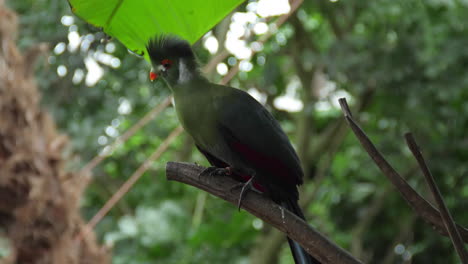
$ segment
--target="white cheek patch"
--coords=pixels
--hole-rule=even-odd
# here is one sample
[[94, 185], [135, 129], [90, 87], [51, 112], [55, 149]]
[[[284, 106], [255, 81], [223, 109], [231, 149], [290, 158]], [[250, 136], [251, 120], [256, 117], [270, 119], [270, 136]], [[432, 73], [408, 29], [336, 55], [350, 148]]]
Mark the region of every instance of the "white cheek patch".
[[179, 64], [179, 76], [178, 83], [184, 83], [189, 82], [192, 78], [192, 74], [187, 67], [187, 66], [184, 61], [185, 60], [180, 59]]
[[157, 68], [158, 72], [165, 72], [166, 70], [164, 66], [163, 65], [159, 65]]

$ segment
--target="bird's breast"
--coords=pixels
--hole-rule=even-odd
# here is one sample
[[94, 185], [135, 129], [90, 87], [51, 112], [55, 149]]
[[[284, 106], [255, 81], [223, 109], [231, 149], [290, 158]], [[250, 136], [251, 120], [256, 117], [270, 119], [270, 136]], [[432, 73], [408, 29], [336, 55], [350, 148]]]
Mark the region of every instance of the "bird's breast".
[[217, 114], [213, 107], [213, 103], [207, 100], [199, 100], [196, 95], [191, 97], [175, 98], [175, 107], [179, 120], [187, 133], [191, 135], [197, 144], [203, 146], [207, 146], [212, 145], [216, 142], [217, 132], [216, 126]]

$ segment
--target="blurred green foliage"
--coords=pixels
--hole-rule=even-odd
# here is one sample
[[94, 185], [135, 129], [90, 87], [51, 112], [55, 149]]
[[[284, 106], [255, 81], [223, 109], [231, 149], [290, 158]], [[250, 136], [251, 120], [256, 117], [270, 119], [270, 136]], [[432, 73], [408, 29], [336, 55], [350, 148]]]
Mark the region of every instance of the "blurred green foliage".
[[[226, 0], [222, 1], [210, 0], [174, 1], [156, 0], [125, 1], [107, 0], [103, 1], [75, 0], [68, 0], [74, 14], [91, 24], [102, 29], [107, 34], [118, 39], [121, 42], [130, 50], [137, 54], [144, 55], [145, 59], [150, 60], [146, 51], [146, 46], [149, 40], [157, 34], [168, 33], [175, 34], [187, 40], [192, 44], [221, 20], [244, 0]], [[190, 18], [191, 22], [181, 21], [181, 17], [186, 18]]]
[[[245, 68], [231, 81], [230, 85], [262, 94], [267, 106], [280, 121], [299, 151], [307, 174], [302, 196], [308, 202], [306, 206], [309, 222], [334, 241], [368, 263], [457, 263], [458, 259], [449, 239], [436, 233], [417, 217], [378, 170], [343, 122], [336, 100], [344, 95], [361, 112], [355, 111], [363, 128], [397, 170], [419, 191], [431, 200], [423, 179], [402, 137], [404, 132], [412, 131], [420, 145], [450, 209], [458, 223], [468, 226], [468, 162], [468, 74], [468, 26], [466, 1], [450, 0], [421, 1], [417, 0], [333, 1], [305, 1], [300, 8], [253, 57], [243, 61], [252, 63], [253, 68]], [[44, 106], [50, 110], [61, 130], [69, 135], [72, 140], [70, 170], [77, 170], [166, 97], [170, 92], [163, 85], [148, 83], [149, 65], [143, 60], [131, 54], [120, 44], [72, 15], [66, 1], [49, 0], [8, 2], [20, 15], [19, 46], [24, 50], [40, 42], [49, 42], [52, 51], [38, 63], [36, 74]], [[235, 207], [191, 187], [165, 180], [164, 167], [167, 161], [181, 160], [208, 165], [184, 134], [162, 156], [96, 228], [99, 240], [113, 247], [113, 263], [251, 263], [251, 251], [262, 247], [262, 237], [271, 232], [270, 228], [246, 213], [237, 211]], [[174, 111], [170, 107], [119, 148], [94, 171], [93, 180], [83, 198], [82, 208], [85, 219], [90, 219], [108, 199], [178, 124]], [[285, 111], [278, 102], [285, 97], [301, 102], [303, 111]], [[206, 63], [212, 56], [199, 42], [195, 46], [201, 62]], [[288, 250], [277, 251], [279, 263], [293, 263]], [[86, 84], [87, 73], [99, 69], [103, 75], [97, 81]], [[226, 29], [222, 22], [212, 33], [219, 40], [225, 39]], [[251, 13], [256, 3], [251, 1], [237, 8], [237, 12]], [[245, 24], [246, 33], [259, 22], [272, 22], [256, 15], [256, 21]], [[245, 39], [249, 45], [258, 39], [257, 34], [246, 34]], [[224, 63], [230, 67], [240, 60], [231, 55]], [[212, 73], [209, 78], [217, 82], [222, 76]], [[79, 46], [72, 46], [78, 36]]]

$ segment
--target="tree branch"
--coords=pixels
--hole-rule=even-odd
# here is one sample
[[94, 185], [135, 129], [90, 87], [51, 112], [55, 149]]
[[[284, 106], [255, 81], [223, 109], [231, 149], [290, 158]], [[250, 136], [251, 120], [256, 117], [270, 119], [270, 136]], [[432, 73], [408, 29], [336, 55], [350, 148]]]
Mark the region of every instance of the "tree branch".
[[420, 151], [420, 149], [413, 137], [411, 133], [406, 133], [405, 138], [408, 146], [411, 151], [416, 159], [422, 171], [428, 185], [434, 197], [440, 211], [440, 215], [452, 241], [455, 248], [463, 264], [468, 264], [468, 256], [466, 252], [464, 247], [463, 242], [457, 229], [453, 219], [445, 203], [437, 185]]
[[[278, 229], [297, 242], [308, 252], [323, 263], [347, 263], [351, 264], [362, 263], [347, 252], [336, 245], [314, 229], [301, 219], [265, 197], [251, 190], [242, 201], [242, 208]], [[209, 177], [211, 176], [198, 177], [204, 168], [193, 164], [184, 163], [168, 162], [166, 168], [166, 173], [167, 179], [177, 181], [188, 184], [208, 192], [231, 203], [236, 207], [240, 194], [240, 188], [233, 188], [240, 183], [226, 176]]]
[[[367, 151], [369, 155], [384, 174], [397, 189], [413, 210], [425, 221], [430, 224], [442, 235], [447, 236], [448, 234], [447, 230], [444, 225], [439, 211], [415, 191], [395, 170], [385, 159], [370, 140], [363, 130], [359, 127], [352, 117], [351, 111], [350, 111], [345, 98], [341, 98], [339, 101], [347, 122], [365, 150]], [[463, 239], [463, 241], [468, 242], [468, 229], [461, 226], [457, 225], [458, 230]]]

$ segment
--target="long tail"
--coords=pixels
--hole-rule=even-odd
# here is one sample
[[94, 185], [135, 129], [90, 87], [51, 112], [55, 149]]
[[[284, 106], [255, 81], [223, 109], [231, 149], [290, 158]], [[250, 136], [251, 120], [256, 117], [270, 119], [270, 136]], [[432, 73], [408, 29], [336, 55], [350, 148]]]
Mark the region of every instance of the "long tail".
[[[320, 264], [320, 262], [312, 256], [307, 253], [298, 243], [288, 237], [287, 236], [288, 241], [294, 260], [296, 264]], [[281, 203], [281, 205], [299, 217], [305, 220], [305, 219], [304, 215], [297, 202], [295, 201], [286, 201]]]

